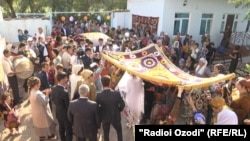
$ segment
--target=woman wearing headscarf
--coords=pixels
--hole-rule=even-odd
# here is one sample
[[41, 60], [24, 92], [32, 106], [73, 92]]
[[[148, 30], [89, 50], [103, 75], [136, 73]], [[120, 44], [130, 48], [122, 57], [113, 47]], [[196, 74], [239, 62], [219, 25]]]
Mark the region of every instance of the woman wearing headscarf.
[[250, 111], [250, 81], [249, 79], [241, 78], [236, 83], [236, 87], [239, 92], [239, 98], [232, 101], [231, 105], [230, 106], [237, 115], [238, 117], [238, 124], [244, 124], [244, 120], [247, 119]]
[[40, 137], [40, 141], [44, 141], [46, 139], [55, 139], [57, 138], [55, 135], [56, 127], [56, 123], [54, 120], [49, 104], [49, 96], [50, 92], [49, 90], [43, 91], [43, 92], [39, 90], [41, 83], [40, 84], [40, 79], [37, 77], [30, 77], [27, 83], [29, 90], [29, 98], [31, 106], [31, 112], [34, 129], [36, 134]]
[[229, 54], [229, 56], [231, 59], [230, 65], [228, 70], [230, 74], [231, 73], [234, 73], [237, 67], [239, 58], [240, 58], [240, 51], [239, 53], [240, 46], [235, 46], [234, 51], [233, 49], [232, 53]]
[[[213, 70], [213, 75], [211, 76], [216, 77], [222, 77], [226, 74], [224, 65], [222, 64], [215, 64]], [[215, 95], [220, 94], [221, 94], [221, 89], [223, 85], [224, 83], [225, 85], [225, 81], [221, 81], [221, 82], [216, 83], [211, 86], [210, 89], [212, 93], [215, 93]]]
[[[220, 81], [222, 82], [214, 83], [210, 86], [210, 91], [211, 95], [207, 96], [207, 100], [213, 100], [211, 99], [217, 96], [222, 96], [223, 90], [222, 91], [223, 87], [224, 89], [225, 81]], [[213, 72], [212, 76], [215, 77], [222, 77], [226, 74], [224, 65], [220, 64], [215, 64], [213, 68]], [[209, 103], [207, 109], [208, 110], [207, 113], [207, 124], [212, 124], [213, 120], [212, 122], [213, 114], [213, 109], [211, 103]], [[227, 101], [228, 103], [228, 100]]]
[[[185, 104], [184, 109], [185, 107], [184, 114], [182, 114], [186, 117], [188, 124], [193, 124], [193, 120], [192, 122], [193, 116], [193, 110], [189, 103], [191, 102], [188, 102], [190, 98], [188, 97], [191, 97], [195, 104], [196, 109], [205, 116], [204, 119], [210, 119], [208, 118], [207, 117], [209, 112], [208, 109], [209, 102], [207, 99], [207, 88], [198, 88], [200, 89], [195, 89], [191, 92], [187, 98], [184, 98], [184, 102]], [[200, 58], [199, 62], [195, 70], [195, 76], [200, 77], [208, 77], [212, 76], [212, 72], [210, 70], [207, 66], [207, 60], [204, 58]], [[208, 122], [205, 124], [210, 124], [209, 121], [205, 121]]]
[[94, 74], [91, 70], [87, 69], [84, 69], [81, 73], [82, 79], [77, 82], [77, 86], [76, 87], [74, 96], [72, 100], [79, 98], [79, 96], [78, 89], [81, 84], [86, 84], [88, 85], [90, 89], [89, 93], [89, 97], [88, 98], [93, 101], [97, 100], [96, 99], [96, 86], [94, 80], [95, 80], [94, 78]]
[[202, 77], [208, 77], [212, 76], [212, 73], [210, 69], [209, 68], [208, 66], [207, 68], [207, 60], [204, 58], [200, 58], [197, 66], [195, 70], [195, 76]]

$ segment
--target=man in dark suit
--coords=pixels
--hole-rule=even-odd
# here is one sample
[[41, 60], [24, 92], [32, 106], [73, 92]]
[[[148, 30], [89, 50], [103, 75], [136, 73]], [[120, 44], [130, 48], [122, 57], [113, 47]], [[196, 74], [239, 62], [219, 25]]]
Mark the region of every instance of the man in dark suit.
[[[41, 83], [40, 87], [40, 91], [44, 92], [48, 91], [50, 92], [51, 90], [51, 86], [50, 86], [48, 78], [49, 64], [48, 62], [43, 62], [41, 65], [42, 69], [40, 72], [39, 70], [38, 77], [39, 78]], [[52, 104], [50, 100], [49, 104], [52, 111]], [[51, 96], [50, 97], [51, 99]]]
[[84, 54], [83, 59], [84, 69], [90, 69], [90, 65], [93, 61], [92, 62], [92, 57], [91, 56], [92, 52], [90, 48], [86, 48], [85, 51], [85, 56]]
[[72, 101], [70, 102], [68, 110], [68, 118], [70, 122], [73, 126], [73, 130], [75, 135], [77, 139], [77, 141], [86, 141], [87, 138], [90, 141], [97, 141], [97, 135], [98, 129], [100, 126], [100, 121], [98, 113], [98, 109], [96, 102], [92, 101], [88, 99], [89, 91], [89, 87], [87, 84], [83, 84], [79, 87], [78, 91], [80, 95], [80, 98]]
[[39, 71], [38, 76], [40, 80], [41, 84], [40, 86], [40, 90], [43, 91], [47, 89], [50, 89], [51, 87], [48, 80], [48, 74], [47, 74], [49, 70], [49, 64], [46, 62], [45, 62], [41, 64], [42, 69], [43, 70]]
[[67, 117], [67, 112], [69, 104], [69, 94], [65, 87], [68, 81], [67, 73], [63, 72], [59, 72], [57, 75], [58, 84], [52, 88], [51, 96], [56, 108], [56, 117], [58, 121], [59, 127], [59, 133], [61, 141], [72, 141], [73, 134], [72, 133], [72, 127]]
[[101, 80], [102, 82], [103, 87], [103, 91], [101, 93], [97, 94], [96, 101], [98, 105], [100, 117], [102, 122], [102, 125], [104, 133], [104, 141], [109, 141], [109, 137], [110, 125], [111, 123], [117, 133], [117, 135], [118, 141], [122, 141], [123, 139], [122, 135], [121, 116], [120, 112], [124, 110], [125, 104], [119, 92], [111, 89], [110, 77], [108, 76], [103, 76]]
[[60, 35], [64, 36], [68, 36], [69, 34], [69, 30], [66, 24], [63, 24], [62, 29], [61, 27], [61, 32], [62, 34]]
[[102, 49], [105, 49], [105, 44], [104, 46], [103, 39], [101, 38], [98, 39], [98, 44], [94, 49], [94, 53], [100, 53], [104, 50]]

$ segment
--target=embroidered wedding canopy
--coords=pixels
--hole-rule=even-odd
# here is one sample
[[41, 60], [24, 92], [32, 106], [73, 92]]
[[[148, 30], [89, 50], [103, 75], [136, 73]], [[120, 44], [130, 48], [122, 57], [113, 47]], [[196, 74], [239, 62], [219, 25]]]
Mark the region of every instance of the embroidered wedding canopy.
[[184, 72], [176, 66], [164, 55], [159, 47], [155, 44], [151, 44], [146, 47], [142, 49], [130, 52], [118, 52], [106, 51], [102, 53], [103, 58], [121, 69], [137, 76], [148, 81], [156, 83], [162, 85], [172, 85], [170, 86], [184, 85], [185, 90], [210, 86], [211, 84], [222, 81], [231, 79], [235, 77], [235, 73], [225, 75], [225, 76], [205, 78], [197, 77]]

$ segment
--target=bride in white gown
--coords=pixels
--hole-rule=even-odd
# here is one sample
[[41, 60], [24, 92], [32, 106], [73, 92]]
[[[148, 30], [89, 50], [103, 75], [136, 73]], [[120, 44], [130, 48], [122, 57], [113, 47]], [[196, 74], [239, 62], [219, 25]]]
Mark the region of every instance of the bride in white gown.
[[144, 112], [144, 87], [143, 80], [140, 78], [134, 75], [128, 74], [130, 73], [125, 72], [123, 76], [118, 84], [117, 88], [120, 91], [124, 92], [125, 94], [124, 98], [126, 103], [127, 108], [124, 109], [129, 111], [125, 111], [127, 115], [126, 115], [128, 122], [127, 126], [131, 127], [138, 124], [141, 119], [141, 116]]
[[73, 98], [76, 87], [78, 80], [80, 80], [82, 77], [79, 72], [83, 69], [83, 65], [81, 64], [75, 64], [77, 65], [73, 65], [72, 68], [72, 73], [69, 78], [70, 82], [70, 86], [71, 90], [70, 95], [70, 100], [72, 100], [72, 98]]

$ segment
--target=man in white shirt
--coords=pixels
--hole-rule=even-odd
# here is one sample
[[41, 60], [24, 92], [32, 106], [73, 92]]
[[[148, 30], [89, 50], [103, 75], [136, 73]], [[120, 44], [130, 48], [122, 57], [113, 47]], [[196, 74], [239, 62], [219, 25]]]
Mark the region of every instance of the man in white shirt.
[[15, 72], [13, 62], [16, 58], [18, 58], [22, 57], [22, 55], [14, 56], [16, 57], [12, 56], [11, 57], [11, 52], [7, 49], [6, 48], [3, 52], [3, 58], [2, 63], [4, 72], [7, 76], [10, 88], [12, 89], [14, 101], [14, 105], [16, 105], [20, 103], [21, 102], [21, 98], [19, 96], [18, 81], [16, 75], [19, 72]]
[[47, 47], [46, 47], [44, 38], [40, 37], [39, 38], [39, 45], [38, 43], [39, 54], [40, 64], [44, 62], [49, 61], [48, 52]]
[[27, 40], [26, 50], [30, 51], [29, 52], [29, 57], [34, 58], [36, 58], [39, 52], [39, 49], [38, 51], [37, 46], [36, 48], [33, 44], [33, 38], [31, 37], [30, 36]]
[[43, 38], [44, 39], [45, 39], [45, 35], [41, 26], [40, 28], [39, 26], [38, 31], [35, 35], [35, 36], [37, 40], [38, 41], [39, 41], [39, 37]]

